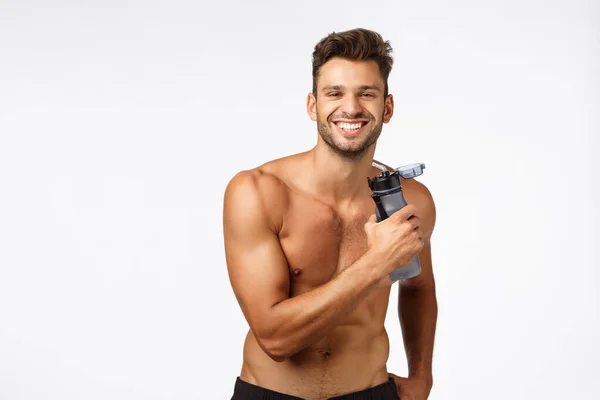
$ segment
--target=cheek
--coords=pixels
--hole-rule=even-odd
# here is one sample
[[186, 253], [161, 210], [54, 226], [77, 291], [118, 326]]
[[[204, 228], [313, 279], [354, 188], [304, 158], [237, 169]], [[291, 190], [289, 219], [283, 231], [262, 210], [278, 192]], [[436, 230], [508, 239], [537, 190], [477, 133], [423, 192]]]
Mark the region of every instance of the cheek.
[[385, 106], [381, 106], [383, 107], [377, 107], [372, 110], [372, 114], [376, 119], [380, 120], [384, 118], [385, 116], [386, 111]]
[[367, 114], [370, 119], [375, 120], [379, 120], [381, 115], [382, 115], [376, 108], [370, 107], [364, 109], [364, 113]]
[[321, 106], [317, 106], [316, 110], [318, 118], [319, 119], [323, 121], [327, 121], [327, 120], [332, 114], [333, 110], [331, 107], [327, 107], [322, 105]]

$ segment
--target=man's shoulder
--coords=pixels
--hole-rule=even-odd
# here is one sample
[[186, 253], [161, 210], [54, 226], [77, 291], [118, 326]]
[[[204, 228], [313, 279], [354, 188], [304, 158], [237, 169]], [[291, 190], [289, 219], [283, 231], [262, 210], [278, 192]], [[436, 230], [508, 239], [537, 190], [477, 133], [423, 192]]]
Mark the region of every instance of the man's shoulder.
[[297, 153], [270, 160], [254, 167], [236, 172], [227, 185], [227, 190], [233, 189], [252, 190], [259, 194], [270, 196], [277, 195], [283, 195], [288, 192], [293, 182], [290, 182], [290, 176], [294, 176], [294, 170], [298, 168], [306, 153]]
[[226, 195], [235, 193], [242, 192], [246, 195], [250, 195], [271, 196], [284, 194], [287, 188], [284, 177], [284, 166], [288, 162], [287, 157], [268, 161], [252, 168], [237, 171], [229, 181], [226, 188]]
[[268, 161], [255, 167], [236, 172], [226, 185], [224, 196], [224, 210], [227, 214], [232, 210], [240, 210], [235, 212], [254, 213], [270, 220], [275, 231], [280, 228], [283, 214], [288, 203], [290, 189], [285, 180], [285, 167], [291, 161], [288, 157]]

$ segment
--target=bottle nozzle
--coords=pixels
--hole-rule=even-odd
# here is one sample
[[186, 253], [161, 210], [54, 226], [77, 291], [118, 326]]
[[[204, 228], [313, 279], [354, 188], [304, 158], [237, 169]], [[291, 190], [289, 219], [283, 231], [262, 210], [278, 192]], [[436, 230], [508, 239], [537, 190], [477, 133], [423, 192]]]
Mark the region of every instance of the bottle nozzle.
[[373, 161], [372, 164], [372, 166], [377, 168], [384, 172], [385, 174], [385, 172], [389, 173], [388, 169], [383, 165], [375, 161]]

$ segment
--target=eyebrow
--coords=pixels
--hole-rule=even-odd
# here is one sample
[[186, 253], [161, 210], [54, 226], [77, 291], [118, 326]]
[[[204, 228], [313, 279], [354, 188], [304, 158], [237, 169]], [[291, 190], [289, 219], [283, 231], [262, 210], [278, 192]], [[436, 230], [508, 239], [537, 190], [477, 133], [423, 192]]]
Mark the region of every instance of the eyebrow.
[[[381, 90], [378, 86], [372, 85], [360, 85], [358, 89], [359, 91], [370, 90], [381, 91]], [[329, 85], [325, 86], [322, 90], [324, 91], [331, 90], [341, 90], [345, 89], [345, 87], [341, 85]]]

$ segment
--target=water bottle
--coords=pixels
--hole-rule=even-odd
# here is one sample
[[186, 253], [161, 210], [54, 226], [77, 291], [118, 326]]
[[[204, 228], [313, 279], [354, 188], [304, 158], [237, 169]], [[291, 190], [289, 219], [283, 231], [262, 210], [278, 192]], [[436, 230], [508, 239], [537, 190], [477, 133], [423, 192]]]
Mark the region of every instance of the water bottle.
[[[400, 177], [407, 179], [413, 178], [422, 174], [425, 165], [421, 163], [416, 163], [403, 166], [395, 169], [394, 172], [389, 172], [387, 168], [373, 161], [373, 166], [380, 168], [382, 172], [380, 175], [372, 179], [368, 177], [368, 184], [372, 192], [372, 197], [375, 203], [375, 210], [378, 222], [386, 219], [395, 212], [406, 206], [407, 204], [404, 198], [401, 184]], [[407, 279], [421, 274], [421, 266], [417, 255], [408, 264], [393, 271], [389, 274], [390, 279], [395, 280]]]

